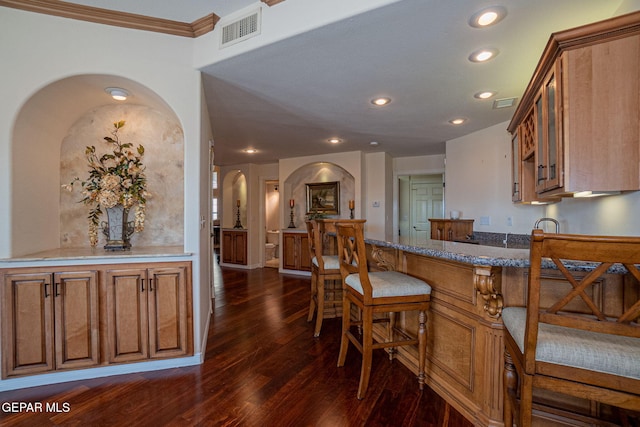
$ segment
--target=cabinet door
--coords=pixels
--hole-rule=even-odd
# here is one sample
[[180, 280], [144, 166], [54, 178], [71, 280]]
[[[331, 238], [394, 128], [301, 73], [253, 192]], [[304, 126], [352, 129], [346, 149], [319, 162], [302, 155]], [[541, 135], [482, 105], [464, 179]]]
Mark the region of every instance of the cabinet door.
[[148, 306], [147, 291], [148, 283], [145, 269], [126, 269], [122, 270], [107, 270], [106, 275], [107, 299], [107, 310], [108, 347], [107, 352], [110, 363], [131, 361], [147, 359], [149, 346], [148, 339]]
[[468, 236], [473, 235], [473, 222], [465, 220], [466, 221], [452, 221], [451, 224], [450, 238], [448, 240], [460, 239], [464, 239]]
[[147, 293], [148, 297], [149, 327], [149, 354], [150, 358], [175, 357], [189, 354], [188, 324], [189, 320], [188, 311], [186, 269], [182, 267], [161, 268], [150, 269]]
[[537, 169], [536, 192], [541, 193], [562, 186], [562, 133], [560, 128], [562, 122], [559, 117], [561, 109], [560, 103], [562, 98], [559, 94], [559, 82], [556, 77], [559, 73], [561, 61], [558, 61], [556, 65], [548, 75], [535, 101], [536, 133], [536, 159]]
[[296, 233], [283, 233], [283, 257], [282, 264], [284, 269], [289, 269], [293, 270], [297, 268], [296, 261], [297, 258], [296, 253]]
[[234, 233], [234, 255], [235, 253], [234, 261], [236, 264], [247, 265], [247, 233], [243, 232]]
[[234, 237], [232, 232], [223, 231], [222, 236], [222, 259], [223, 263], [233, 263], [235, 258], [234, 251]]
[[55, 341], [56, 369], [75, 368], [97, 365], [99, 361], [99, 322], [97, 272], [92, 271], [84, 272], [62, 273], [55, 273], [53, 290], [55, 313]]
[[3, 340], [2, 354], [3, 358], [3, 377], [43, 372], [54, 370], [53, 346], [54, 342], [53, 313], [52, 275], [47, 273], [9, 274], [5, 275], [2, 300]]
[[431, 239], [434, 240], [445, 240], [445, 221], [440, 220], [436, 220], [430, 219], [431, 225]]
[[299, 262], [299, 269], [305, 271], [311, 271], [311, 257], [309, 247], [309, 240], [308, 235], [304, 234], [300, 235], [299, 244], [299, 255], [300, 253]]

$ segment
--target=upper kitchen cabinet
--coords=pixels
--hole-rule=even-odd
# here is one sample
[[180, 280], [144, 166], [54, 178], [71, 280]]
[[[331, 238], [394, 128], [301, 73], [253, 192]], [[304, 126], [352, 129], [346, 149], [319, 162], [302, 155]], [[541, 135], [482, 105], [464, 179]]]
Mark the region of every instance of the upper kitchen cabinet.
[[640, 11], [608, 20], [552, 34], [538, 65], [508, 128], [512, 135], [513, 167], [512, 199], [517, 202], [545, 201], [561, 196], [579, 196], [588, 193], [640, 190], [640, 127], [637, 122], [640, 115]]

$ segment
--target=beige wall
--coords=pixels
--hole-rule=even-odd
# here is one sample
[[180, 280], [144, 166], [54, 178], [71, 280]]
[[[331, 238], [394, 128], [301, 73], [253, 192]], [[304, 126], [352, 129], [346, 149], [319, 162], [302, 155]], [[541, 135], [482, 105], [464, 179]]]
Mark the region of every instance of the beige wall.
[[[446, 142], [446, 211], [453, 209], [460, 210], [465, 218], [475, 218], [474, 230], [478, 231], [529, 234], [536, 220], [541, 217], [550, 216], [560, 220], [560, 231], [568, 233], [603, 235], [640, 235], [640, 218], [637, 214], [640, 210], [640, 191], [621, 195], [587, 199], [575, 199], [567, 198], [558, 203], [546, 206], [512, 204], [510, 192], [511, 172], [511, 156], [510, 139], [506, 129], [507, 122]], [[491, 217], [491, 225], [480, 225], [481, 216]], [[507, 226], [507, 218], [512, 216], [512, 226]]]
[[[62, 143], [60, 157], [60, 184], [69, 184], [76, 176], [85, 181], [89, 176], [85, 150], [85, 146], [95, 146], [98, 156], [112, 152], [111, 146], [103, 141], [104, 136], [110, 136], [114, 122], [125, 119], [126, 123], [119, 133], [120, 141], [144, 146], [145, 152], [142, 159], [147, 179], [147, 189], [151, 194], [146, 205], [145, 230], [132, 236], [131, 241], [133, 246], [164, 246], [183, 245], [184, 235], [183, 189], [184, 185], [184, 139], [182, 130], [178, 122], [173, 118], [144, 106], [125, 105], [107, 106], [89, 111], [72, 125]], [[64, 191], [60, 193], [60, 247], [88, 247], [87, 218], [90, 207], [77, 202], [83, 198], [81, 185], [76, 184], [72, 193]], [[103, 246], [106, 238], [100, 233], [97, 247]], [[107, 221], [105, 212], [100, 221]], [[133, 221], [133, 209], [130, 213], [130, 220]]]

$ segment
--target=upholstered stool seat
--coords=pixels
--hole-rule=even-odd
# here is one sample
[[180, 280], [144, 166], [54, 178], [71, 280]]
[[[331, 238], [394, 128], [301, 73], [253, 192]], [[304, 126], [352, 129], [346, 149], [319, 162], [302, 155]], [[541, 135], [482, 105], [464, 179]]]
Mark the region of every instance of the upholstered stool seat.
[[[363, 399], [368, 387], [372, 364], [372, 350], [377, 349], [389, 349], [389, 355], [392, 360], [396, 352], [396, 346], [418, 346], [418, 381], [420, 390], [424, 388], [425, 378], [426, 344], [426, 315], [430, 302], [431, 286], [422, 280], [396, 271], [368, 272], [366, 250], [363, 232], [363, 224], [346, 224], [338, 223], [336, 227], [338, 239], [338, 252], [343, 283], [343, 310], [342, 333], [338, 366], [344, 366], [350, 341], [362, 354], [362, 362], [359, 387], [357, 395], [358, 399]], [[418, 318], [418, 329], [414, 333], [396, 328], [396, 312], [415, 312]], [[374, 323], [386, 323], [385, 337], [381, 342], [374, 339]], [[357, 307], [359, 320], [351, 320], [351, 306]], [[352, 330], [352, 325], [360, 326], [361, 339]]]

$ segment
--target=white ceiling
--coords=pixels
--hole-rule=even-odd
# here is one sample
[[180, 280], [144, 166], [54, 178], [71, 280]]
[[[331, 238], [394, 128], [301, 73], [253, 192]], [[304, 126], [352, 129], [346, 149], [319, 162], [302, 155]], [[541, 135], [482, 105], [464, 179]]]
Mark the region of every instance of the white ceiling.
[[[451, 0], [402, 0], [395, 3], [289, 38], [205, 67], [202, 71], [214, 137], [216, 164], [273, 163], [281, 158], [358, 150], [366, 152], [384, 151], [395, 157], [444, 153], [444, 142], [511, 119], [515, 108], [492, 109], [493, 100], [477, 100], [472, 95], [483, 90], [497, 91], [496, 99], [521, 97], [551, 33], [614, 16], [624, 0], [497, 0], [493, 1]], [[258, 1], [254, 0], [79, 0], [75, 3], [191, 23], [212, 12], [222, 17]], [[496, 4], [505, 6], [509, 15], [501, 22], [484, 30], [468, 26], [469, 17], [479, 9]], [[467, 58], [472, 51], [485, 47], [498, 48], [499, 56], [487, 63], [471, 63]], [[383, 108], [375, 107], [368, 101], [379, 94], [390, 97], [393, 103]], [[468, 122], [456, 128], [447, 121], [458, 116], [466, 117]], [[332, 136], [344, 141], [334, 146], [326, 141]], [[257, 149], [258, 154], [248, 155], [241, 150], [249, 147]], [[275, 13], [288, 2], [299, 0], [288, 0], [270, 9]], [[375, 147], [369, 144], [373, 141], [380, 143]]]

